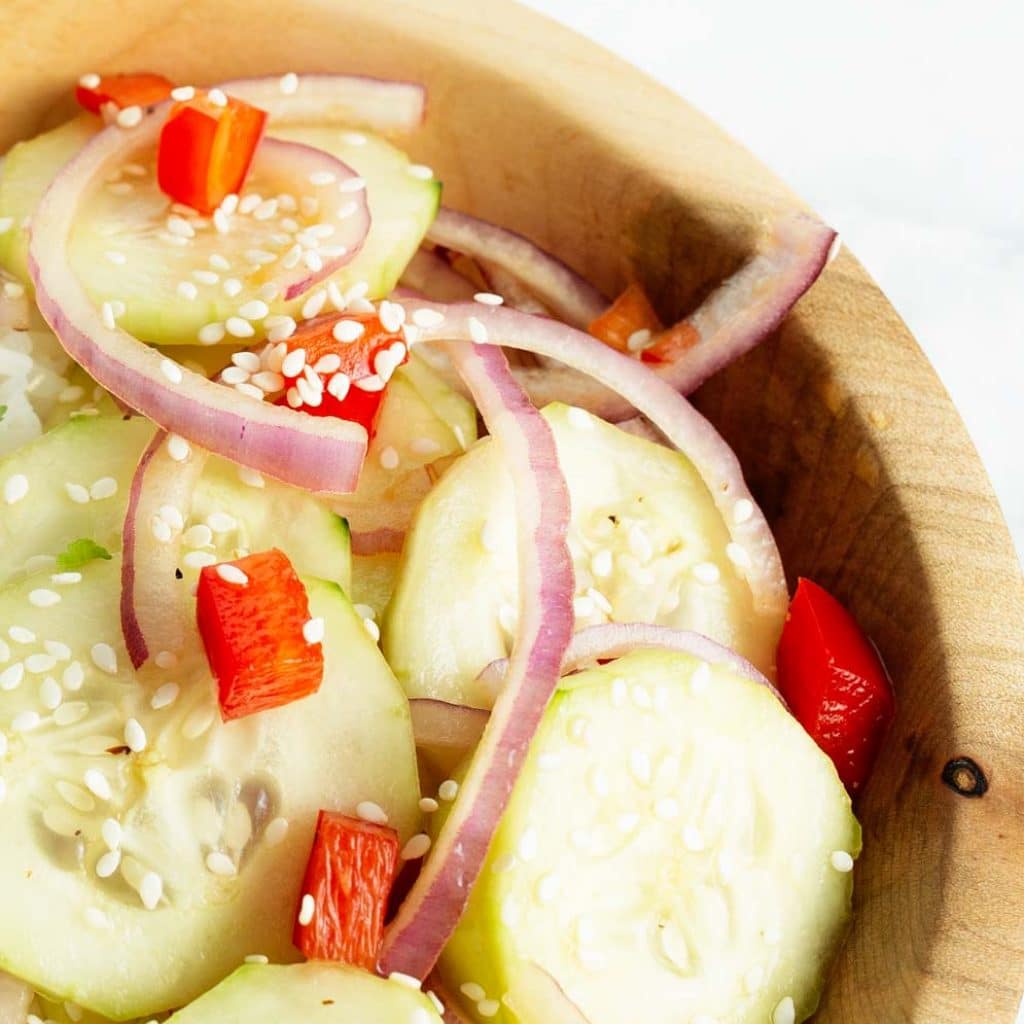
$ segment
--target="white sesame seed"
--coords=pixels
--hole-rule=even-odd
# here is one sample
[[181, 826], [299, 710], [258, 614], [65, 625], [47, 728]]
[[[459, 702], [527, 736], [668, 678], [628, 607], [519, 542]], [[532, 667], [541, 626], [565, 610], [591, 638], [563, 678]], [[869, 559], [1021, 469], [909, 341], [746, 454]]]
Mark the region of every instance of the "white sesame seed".
[[245, 251], [243, 255], [247, 261], [257, 267], [267, 265], [277, 260], [277, 254], [258, 248], [252, 248]]
[[63, 704], [54, 711], [53, 716], [54, 723], [58, 726], [62, 727], [75, 724], [85, 718], [88, 714], [90, 709], [87, 702], [76, 701]]
[[675, 820], [679, 816], [680, 810], [678, 802], [674, 798], [666, 797], [658, 800], [655, 804], [655, 814], [660, 820], [667, 821]]
[[[269, 314], [269, 308], [266, 303], [257, 299], [246, 302], [238, 308], [238, 315], [248, 320], [261, 320]], [[247, 367], [252, 372], [259, 369], [259, 358], [253, 353], [240, 353], [239, 355], [251, 356], [256, 361], [256, 365]]]
[[694, 565], [692, 569], [693, 576], [700, 582], [706, 584], [713, 584], [718, 582], [721, 574], [719, 569], [714, 563], [708, 562], [701, 562]]
[[264, 838], [268, 845], [274, 846], [280, 844], [285, 838], [289, 829], [289, 822], [284, 817], [277, 817], [268, 824], [264, 834]]
[[61, 595], [55, 591], [45, 588], [38, 588], [31, 591], [28, 596], [29, 603], [38, 608], [48, 608], [58, 604], [61, 600]]
[[712, 680], [712, 675], [710, 665], [706, 662], [701, 662], [693, 672], [690, 678], [690, 687], [693, 693], [698, 695], [706, 692], [710, 685]]
[[650, 345], [652, 338], [652, 332], [648, 329], [644, 328], [634, 332], [627, 338], [627, 347], [628, 351], [636, 353], [644, 350]]
[[302, 307], [301, 312], [302, 317], [307, 320], [316, 317], [322, 311], [327, 299], [327, 293], [325, 289], [318, 289], [305, 301]]
[[408, 974], [401, 972], [395, 971], [388, 974], [388, 980], [414, 991], [420, 991], [421, 987], [420, 980]]
[[106, 184], [106, 189], [110, 194], [119, 195], [127, 195], [134, 192], [134, 186], [128, 182], [117, 181]]
[[459, 783], [451, 779], [447, 779], [440, 784], [438, 791], [439, 799], [445, 802], [450, 802], [455, 800], [459, 791]]
[[232, 316], [227, 319], [225, 326], [227, 333], [234, 337], [243, 338], [249, 338], [255, 336], [255, 329], [250, 322], [237, 316]]
[[224, 853], [219, 851], [213, 851], [206, 856], [205, 863], [207, 868], [212, 874], [223, 877], [233, 877], [237, 875], [237, 867], [231, 857]]
[[211, 528], [205, 524], [195, 524], [187, 529], [183, 535], [182, 540], [185, 545], [190, 548], [203, 548], [208, 546], [212, 543], [213, 535]]
[[502, 305], [504, 301], [503, 297], [495, 293], [487, 292], [479, 292], [474, 295], [474, 301], [489, 306], [498, 306]]
[[486, 991], [482, 986], [474, 982], [466, 982], [460, 986], [460, 992], [470, 1001], [474, 1003], [486, 999]]
[[439, 808], [439, 803], [432, 798], [425, 797], [420, 799], [419, 804], [420, 811], [425, 814], [430, 814], [436, 812]]
[[372, 801], [361, 801], [356, 808], [356, 813], [359, 818], [368, 822], [380, 825], [386, 825], [389, 819], [387, 813], [376, 803]]
[[13, 226], [14, 222], [14, 218], [10, 216], [3, 217], [0, 217], [0, 235], [6, 234]]
[[341, 343], [345, 344], [353, 342], [363, 335], [365, 328], [364, 324], [353, 320], [340, 320], [332, 327], [332, 337]]
[[109, 878], [115, 873], [120, 865], [122, 856], [120, 849], [112, 849], [103, 854], [99, 859], [96, 866], [96, 873], [99, 878]]
[[40, 716], [35, 710], [28, 710], [22, 712], [15, 716], [11, 723], [11, 731], [18, 733], [23, 733], [37, 729], [41, 722]]
[[80, 662], [76, 660], [70, 663], [64, 670], [62, 674], [62, 679], [63, 687], [72, 692], [76, 692], [81, 689], [84, 681], [84, 670]]
[[306, 350], [303, 348], [296, 348], [287, 354], [281, 364], [281, 372], [285, 377], [294, 378], [301, 375], [306, 364]]
[[188, 442], [179, 435], [175, 434], [169, 435], [167, 443], [168, 453], [172, 460], [179, 462], [184, 462], [191, 456], [191, 448]]
[[265, 221], [274, 217], [278, 211], [278, 203], [276, 199], [271, 198], [262, 201], [252, 212], [253, 219], [257, 221]]
[[137, 105], [131, 105], [120, 110], [116, 117], [116, 122], [119, 127], [126, 128], [132, 128], [141, 123], [143, 116], [143, 111], [141, 107]]
[[21, 662], [16, 662], [12, 665], [8, 665], [0, 674], [0, 690], [15, 690], [22, 684], [22, 680], [25, 679], [25, 667]]
[[383, 328], [390, 333], [397, 333], [405, 321], [406, 312], [403, 306], [398, 303], [383, 300], [380, 304], [378, 315]]
[[246, 586], [249, 582], [249, 578], [244, 571], [235, 565], [228, 563], [217, 564], [216, 573], [224, 582], [240, 586]]
[[337, 181], [337, 176], [332, 172], [324, 170], [320, 170], [311, 173], [308, 177], [309, 183], [315, 186], [324, 186], [332, 184]]
[[78, 80], [78, 84], [87, 89], [96, 89], [101, 83], [101, 78], [99, 74], [93, 73], [85, 73]]
[[425, 857], [431, 846], [431, 840], [430, 836], [424, 833], [420, 833], [410, 838], [401, 851], [401, 860], [416, 860]]
[[[44, 640], [44, 647], [47, 653], [53, 658], [55, 663], [59, 661], [69, 661], [71, 654], [70, 646], [60, 641]], [[81, 573], [70, 572], [56, 575], [50, 578], [55, 583], [61, 585], [77, 583], [81, 581]], [[6, 646], [0, 642], [0, 650]], [[61, 577], [77, 577], [77, 579], [70, 578], [66, 579]]]
[[733, 521], [737, 524], [741, 524], [750, 520], [754, 513], [755, 509], [753, 504], [749, 499], [743, 498], [737, 501], [733, 508]]
[[301, 407], [303, 403], [303, 399], [297, 388], [293, 386], [287, 389], [286, 394], [286, 400], [289, 406], [294, 409], [297, 409]]
[[111, 263], [115, 265], [123, 265], [127, 262], [127, 258], [124, 253], [116, 250], [109, 250], [105, 252], [105, 258]]
[[573, 599], [573, 609], [575, 617], [580, 618], [584, 618], [588, 617], [594, 613], [595, 609], [593, 602], [589, 597], [585, 596], [578, 596]]
[[112, 305], [109, 301], [104, 301], [101, 306], [101, 319], [103, 326], [109, 330], [114, 330], [116, 326], [115, 318]]
[[747, 550], [740, 545], [734, 542], [730, 542], [726, 547], [726, 555], [738, 569], [749, 569], [752, 565], [752, 560]]
[[83, 777], [84, 782], [89, 791], [102, 800], [110, 800], [112, 796], [112, 792], [109, 781], [105, 775], [97, 769], [92, 768], [86, 770]]
[[270, 963], [268, 956], [262, 954], [249, 954], [244, 959], [244, 963], [249, 964], [265, 965]]
[[89, 490], [90, 496], [92, 500], [102, 500], [114, 496], [118, 490], [118, 484], [116, 479], [108, 476], [100, 478], [92, 484]]
[[705, 841], [703, 836], [699, 829], [692, 825], [688, 825], [683, 829], [682, 836], [683, 843], [686, 849], [692, 852], [699, 852], [705, 850]]
[[159, 516], [155, 514], [150, 521], [150, 529], [153, 536], [159, 543], [169, 543], [173, 537], [173, 532], [169, 524]]
[[101, 837], [103, 841], [111, 851], [120, 847], [123, 837], [123, 829], [119, 822], [113, 818], [106, 818], [101, 825]]
[[222, 371], [220, 375], [220, 381], [225, 384], [230, 385], [234, 385], [248, 381], [250, 376], [249, 371], [236, 366], [229, 366]]
[[151, 871], [145, 873], [140, 882], [138, 891], [142, 902], [146, 909], [153, 910], [159, 905], [163, 894], [163, 882], [159, 875]]
[[481, 1017], [488, 1018], [494, 1017], [500, 1010], [500, 1003], [496, 1000], [482, 1000], [476, 1004], [476, 1008], [477, 1012]]
[[21, 298], [25, 293], [25, 288], [20, 282], [12, 281], [6, 281], [3, 286], [3, 293], [7, 298], [14, 299]]
[[199, 329], [197, 337], [200, 343], [204, 345], [214, 345], [222, 341], [225, 335], [225, 328], [223, 324], [219, 322], [210, 322]]
[[302, 632], [304, 638], [307, 643], [312, 645], [322, 643], [325, 635], [325, 620], [321, 617], [316, 617], [307, 621], [303, 626]]
[[796, 1017], [794, 1000], [789, 996], [784, 997], [775, 1008], [772, 1015], [772, 1024], [794, 1024]]
[[165, 358], [161, 362], [160, 366], [161, 372], [166, 379], [174, 384], [180, 384], [183, 379], [183, 373], [181, 368], [176, 363], [169, 359]]
[[556, 898], [560, 887], [560, 881], [557, 875], [549, 873], [541, 877], [538, 882], [536, 888], [536, 896], [537, 902], [543, 905], [550, 903]]
[[302, 377], [297, 380], [295, 387], [301, 400], [300, 404], [305, 404], [314, 408], [319, 407], [322, 403], [322, 392], [310, 385], [307, 379]]
[[56, 666], [56, 660], [51, 654], [37, 653], [27, 656], [24, 663], [27, 671], [33, 674], [42, 674], [51, 670]]
[[477, 317], [469, 317], [467, 323], [468, 328], [471, 339], [476, 343], [481, 344], [487, 343], [489, 335], [485, 325]]
[[[193, 238], [196, 232], [190, 222], [178, 214], [170, 214], [166, 220], [166, 228], [169, 233], [180, 238]], [[204, 281], [203, 278], [198, 276], [202, 271], [194, 271], [193, 276], [202, 283], [210, 283]]]
[[160, 710], [169, 706], [176, 701], [180, 691], [179, 684], [171, 682], [161, 685], [154, 693], [150, 701], [150, 706], [155, 710]]
[[208, 91], [207, 96], [208, 100], [215, 106], [224, 107], [227, 105], [228, 99], [224, 92], [218, 88], [213, 88]]
[[147, 735], [142, 725], [134, 718], [129, 718], [126, 722], [124, 730], [124, 735], [125, 741], [132, 752], [139, 753], [146, 749], [147, 743]]
[[387, 446], [380, 451], [379, 459], [380, 465], [387, 470], [392, 470], [397, 469], [400, 464], [400, 458], [396, 449], [392, 446]]
[[240, 466], [238, 469], [238, 475], [241, 482], [247, 486], [260, 489], [265, 487], [265, 481], [261, 473], [248, 467]]
[[91, 499], [88, 490], [83, 486], [79, 484], [70, 482], [66, 482], [64, 486], [65, 491], [70, 499], [74, 502], [80, 504], [88, 503]]
[[85, 911], [85, 921], [92, 927], [100, 929], [107, 929], [111, 927], [111, 922], [108, 916], [101, 910], [95, 907], [88, 907]]
[[843, 873], [848, 873], [852, 871], [854, 866], [854, 860], [850, 853], [846, 851], [839, 850], [832, 853], [830, 859], [831, 866], [838, 872]]
[[287, 95], [292, 95], [297, 91], [299, 84], [298, 76], [293, 72], [288, 72], [279, 79], [279, 88], [282, 94]]
[[338, 187], [340, 192], [345, 193], [352, 193], [364, 190], [366, 186], [366, 181], [361, 177], [356, 176], [345, 179], [340, 182]]
[[185, 86], [179, 86], [173, 89], [170, 94], [171, 98], [179, 102], [186, 102], [192, 100], [195, 96], [196, 89], [193, 86], [187, 85]]
[[97, 668], [106, 673], [112, 675], [117, 674], [118, 668], [116, 653], [112, 647], [106, 643], [100, 642], [93, 645], [90, 652], [92, 661]]
[[23, 474], [15, 474], [8, 478], [5, 482], [3, 491], [5, 503], [9, 505], [14, 505], [25, 497], [29, 491], [29, 483], [27, 477]]
[[298, 918], [298, 923], [302, 926], [308, 926], [312, 921], [314, 917], [316, 909], [316, 905], [314, 897], [311, 894], [307, 893], [302, 896]]
[[198, 289], [194, 283], [187, 281], [180, 281], [176, 287], [176, 292], [179, 297], [190, 301], [196, 299], [198, 295]]

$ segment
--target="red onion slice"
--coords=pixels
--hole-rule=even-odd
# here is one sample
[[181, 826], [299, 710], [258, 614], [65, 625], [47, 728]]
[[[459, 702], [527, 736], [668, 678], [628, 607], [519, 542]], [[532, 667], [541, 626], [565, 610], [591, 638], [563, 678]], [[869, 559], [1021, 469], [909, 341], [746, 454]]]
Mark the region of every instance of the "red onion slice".
[[574, 574], [565, 536], [570, 518], [569, 496], [550, 428], [517, 385], [500, 350], [489, 346], [451, 346], [451, 356], [470, 389], [495, 442], [502, 447], [513, 478], [519, 536], [519, 631], [514, 643], [506, 686], [500, 694], [450, 814], [421, 873], [386, 932], [379, 967], [384, 975], [397, 971], [425, 979], [462, 914], [537, 727], [558, 682], [562, 660], [572, 635]]
[[559, 360], [613, 390], [658, 428], [669, 442], [691, 461], [705, 482], [732, 537], [726, 554], [746, 575], [756, 612], [783, 617], [788, 606], [788, 593], [780, 557], [771, 530], [748, 490], [737, 458], [710, 423], [681, 395], [647, 366], [608, 347], [588, 335], [553, 320], [526, 315], [510, 309], [463, 303], [448, 306], [412, 300], [402, 303], [415, 323], [417, 310], [428, 308], [443, 315], [443, 321], [420, 328], [422, 341], [455, 340], [482, 342], [522, 349]]
[[546, 1024], [590, 1024], [589, 1020], [553, 976], [536, 962], [523, 960], [519, 962], [509, 982], [509, 989], [506, 999], [510, 1008], [520, 1021], [542, 1021]]
[[583, 329], [606, 309], [609, 303], [605, 296], [569, 267], [521, 235], [483, 220], [442, 207], [426, 236], [429, 241], [501, 268], [517, 279], [559, 319]]
[[[806, 291], [814, 284], [835, 251], [836, 232], [813, 217], [800, 213], [785, 218], [776, 223], [769, 243], [729, 279], [717, 288], [691, 315], [668, 331], [690, 332], [692, 344], [671, 363], [650, 364], [656, 373], [682, 394], [690, 394], [705, 380], [771, 335]], [[555, 400], [571, 402], [613, 422], [633, 416], [633, 408], [610, 388], [600, 388], [580, 379], [573, 369], [517, 370], [517, 377], [539, 407]]]
[[[491, 713], [486, 710], [428, 698], [417, 698], [409, 701], [414, 735], [417, 746], [425, 746], [456, 751], [469, 751], [479, 742]], [[502, 661], [503, 666], [507, 672], [507, 661]]]
[[208, 457], [203, 449], [191, 449], [164, 431], [159, 431], [142, 456], [132, 481], [124, 526], [120, 610], [123, 637], [132, 664], [137, 670], [155, 654], [165, 651], [176, 653], [182, 649], [191, 627], [191, 619], [186, 616], [180, 582], [176, 577], [181, 555], [181, 531], [172, 527], [161, 513], [166, 507], [174, 507], [185, 520], [192, 505], [192, 496]]
[[301, 124], [320, 123], [368, 128], [382, 133], [400, 133], [414, 130], [423, 122], [426, 108], [426, 90], [422, 85], [411, 82], [376, 79], [372, 77], [325, 73], [258, 77], [232, 80], [218, 86], [225, 92], [266, 111], [271, 124], [297, 123]]
[[119, 328], [96, 307], [64, 260], [68, 239], [78, 207], [94, 181], [139, 149], [155, 143], [167, 111], [166, 103], [145, 116], [139, 126], [129, 131], [113, 125], [100, 132], [65, 166], [45, 194], [32, 220], [29, 266], [40, 311], [71, 357], [115, 396], [165, 428], [209, 450], [302, 489], [331, 494], [350, 493], [355, 487], [367, 447], [366, 431], [358, 424], [325, 417], [312, 417], [281, 406], [265, 404], [215, 383], [177, 364]]
[[452, 268], [448, 261], [433, 250], [419, 249], [407, 265], [401, 277], [401, 285], [435, 301], [452, 302], [472, 299], [475, 289], [469, 281]]

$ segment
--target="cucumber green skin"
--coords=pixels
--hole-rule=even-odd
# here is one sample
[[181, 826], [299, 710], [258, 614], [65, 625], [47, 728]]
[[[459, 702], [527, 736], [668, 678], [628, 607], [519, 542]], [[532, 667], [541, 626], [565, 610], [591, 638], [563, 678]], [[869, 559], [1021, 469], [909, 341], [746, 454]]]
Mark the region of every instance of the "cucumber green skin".
[[[0, 966], [56, 1000], [70, 1000], [116, 1021], [148, 1016], [186, 1004], [232, 972], [248, 954], [260, 953], [282, 963], [298, 957], [290, 939], [318, 810], [326, 806], [354, 814], [359, 801], [372, 800], [385, 809], [404, 842], [417, 828], [420, 819], [414, 746], [407, 700], [338, 585], [307, 578], [311, 615], [325, 618], [325, 680], [317, 694], [268, 712], [225, 724], [215, 722], [201, 747], [182, 747], [177, 739], [187, 709], [215, 700], [215, 690], [201, 651], [187, 651], [172, 673], [133, 675], [119, 639], [118, 601], [120, 562], [113, 560], [85, 565], [82, 582], [64, 589], [62, 603], [54, 608], [33, 608], [26, 593], [47, 580], [32, 578], [0, 590], [0, 621], [24, 625], [40, 637], [65, 641], [88, 672], [80, 696], [141, 718], [152, 741], [143, 754], [120, 760], [136, 798], [119, 812], [128, 837], [156, 854], [174, 900], [151, 912], [122, 888], [95, 879], [96, 839], [91, 834], [81, 866], [56, 854], [51, 835], [36, 818], [53, 799], [51, 781], [81, 772], [81, 761], [65, 761], [61, 738], [47, 718], [27, 741], [14, 736], [2, 767], [8, 795], [0, 808], [0, 904]], [[220, 879], [207, 872], [193, 834], [182, 827], [188, 798], [211, 778], [233, 785], [270, 776], [280, 791], [279, 811], [291, 823], [284, 841], [273, 847], [261, 842], [248, 853], [239, 878]], [[0, 721], [7, 723], [20, 711], [37, 705], [35, 681], [27, 680], [17, 690], [0, 692]], [[118, 652], [118, 675], [108, 677], [89, 667], [89, 645], [102, 638]], [[147, 709], [149, 694], [169, 677], [181, 683], [182, 695], [172, 709], [156, 712]], [[110, 930], [90, 926], [84, 912], [97, 907], [110, 918]], [[108, 810], [102, 805], [88, 828], [94, 829]], [[153, 823], [177, 822], [169, 831], [153, 831]]]
[[439, 1024], [441, 1019], [431, 1001], [421, 992], [343, 964], [306, 963], [287, 966], [273, 965], [247, 965], [240, 968], [216, 987], [170, 1018], [172, 1024], [312, 1024]]
[[[784, 927], [779, 945], [765, 952], [774, 960], [757, 995], [735, 995], [732, 1005], [692, 1006], [683, 985], [662, 1003], [649, 978], [636, 979], [617, 971], [616, 948], [610, 948], [602, 988], [590, 988], [587, 980], [558, 978], [592, 1024], [622, 1024], [622, 1001], [612, 1010], [612, 991], [641, 1001], [645, 1021], [691, 1020], [701, 1013], [730, 1024], [771, 1024], [773, 1010], [785, 996], [793, 997], [799, 1022], [815, 1011], [827, 973], [849, 926], [853, 875], [837, 873], [828, 863], [830, 852], [842, 849], [857, 857], [862, 835], [848, 797], [831, 764], [769, 690], [716, 665], [707, 693], [699, 699], [689, 692], [656, 714], [677, 716], [680, 744], [693, 743], [698, 761], [735, 728], [750, 729], [750, 744], [762, 747], [751, 770], [757, 775], [754, 844], [758, 851], [788, 839], [773, 836], [772, 801], [779, 801], [788, 783], [805, 819], [797, 851], [820, 857], [795, 876], [786, 870], [770, 880], [790, 914], [791, 931]], [[518, 841], [544, 804], [569, 827], [575, 806], [591, 798], [579, 789], [574, 767], [543, 767], [541, 755], [564, 754], [572, 747], [571, 722], [601, 712], [616, 680], [684, 689], [698, 661], [690, 656], [662, 651], [643, 651], [564, 679], [542, 722], [465, 914], [441, 958], [438, 969], [450, 992], [469, 982], [480, 984], [492, 1000], [508, 995], [514, 1004], [520, 965], [531, 960], [557, 976], [557, 967], [538, 956], [539, 948], [572, 941], [573, 915], [582, 908], [567, 906], [562, 895], [546, 908], [529, 903], [530, 882], [516, 879], [520, 872], [540, 873], [554, 862], [568, 874], [581, 858], [565, 836], [542, 836], [535, 863], [516, 862], [512, 869], [494, 870], [516, 854]], [[607, 877], [590, 889], [593, 903], [581, 909], [588, 914], [611, 907], [630, 905], [648, 886], [664, 892], [664, 865], [652, 863], [643, 875], [625, 874], [610, 857]], [[644, 744], [632, 717], [639, 713], [628, 705], [618, 708], [613, 746], [596, 746], [613, 782], [629, 743]], [[501, 1024], [545, 1024], [541, 1016], [516, 1014], [504, 1002], [494, 1020]], [[522, 912], [512, 925], [502, 916], [509, 894], [519, 894]], [[432, 832], [439, 833], [447, 812], [445, 806], [431, 821]], [[484, 1021], [469, 1004], [463, 1008], [470, 1020]], [[686, 783], [689, 793], [701, 792], [697, 778]], [[756, 734], [762, 729], [773, 738], [769, 746]]]
[[[405, 171], [410, 162], [403, 152], [382, 138], [367, 134], [364, 145], [352, 145], [343, 130], [327, 126], [275, 126], [272, 135], [327, 150], [366, 177], [372, 227], [357, 257], [331, 277], [343, 291], [357, 282], [367, 282], [371, 299], [386, 296], [395, 286], [404, 268], [417, 249], [440, 204], [441, 182], [414, 178]], [[170, 260], [180, 263], [183, 253], [169, 251], [167, 279], [144, 281], [133, 279], [131, 259], [124, 267], [110, 266], [103, 253], [117, 247], [110, 237], [92, 232], [88, 220], [75, 224], [69, 244], [70, 259], [97, 304], [109, 299], [127, 301], [127, 311], [118, 324], [143, 341], [161, 345], [194, 344], [200, 328], [210, 322], [227, 320], [250, 295], [243, 293], [231, 300], [220, 293], [188, 302], [178, 297], [174, 288], [190, 267], [171, 273]], [[20, 223], [33, 212], [50, 181], [100, 127], [98, 119], [84, 115], [52, 131], [17, 145], [6, 158], [0, 189], [0, 216], [13, 216], [16, 225], [0, 238], [0, 264], [29, 285], [27, 264], [28, 232]], [[286, 302], [271, 303], [272, 312], [299, 316], [304, 298]], [[230, 250], [227, 239], [221, 249]]]
[[[71, 419], [0, 462], [0, 489], [10, 476], [23, 473], [29, 481], [29, 494], [16, 504], [4, 507], [0, 522], [0, 584], [21, 574], [28, 559], [39, 555], [56, 556], [73, 540], [87, 536], [112, 552], [121, 551], [121, 537], [130, 486], [139, 458], [156, 431], [152, 423], [140, 417], [94, 416]], [[276, 545], [287, 553], [300, 574], [332, 579], [348, 590], [351, 580], [350, 536], [347, 523], [313, 496], [269, 479], [259, 490], [242, 484], [234, 465], [211, 457], [193, 496], [192, 518], [203, 521], [211, 512], [226, 511], [238, 520], [239, 530], [218, 540], [218, 555], [231, 559], [234, 549], [263, 550]], [[64, 490], [68, 481], [87, 487], [106, 475], [118, 481], [117, 493], [110, 498], [77, 505]]]

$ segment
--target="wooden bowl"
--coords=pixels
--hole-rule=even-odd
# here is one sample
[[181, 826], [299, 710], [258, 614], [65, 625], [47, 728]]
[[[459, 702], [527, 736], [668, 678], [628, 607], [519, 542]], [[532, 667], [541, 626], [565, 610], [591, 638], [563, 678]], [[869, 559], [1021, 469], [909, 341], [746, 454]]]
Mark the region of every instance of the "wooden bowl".
[[[696, 401], [736, 448], [775, 529], [790, 574], [813, 576], [844, 600], [875, 638], [891, 669], [901, 704], [898, 720], [861, 806], [867, 845], [856, 878], [856, 921], [817, 1020], [831, 1024], [1010, 1024], [1024, 983], [1024, 646], [1021, 572], [982, 465], [949, 398], [906, 328], [855, 258], [844, 250], [774, 338], [704, 388]], [[768, 170], [682, 100], [596, 46], [505, 0], [262, 0], [115, 0], [4, 0], [0, 53], [0, 150], [52, 120], [78, 74], [93, 70], [160, 70], [182, 83], [289, 70], [340, 70], [423, 80], [431, 88], [428, 125], [409, 147], [445, 180], [446, 202], [521, 230], [561, 255], [611, 294], [634, 275], [647, 285], [668, 317], [682, 312], [748, 256], [768, 216], [802, 204]]]

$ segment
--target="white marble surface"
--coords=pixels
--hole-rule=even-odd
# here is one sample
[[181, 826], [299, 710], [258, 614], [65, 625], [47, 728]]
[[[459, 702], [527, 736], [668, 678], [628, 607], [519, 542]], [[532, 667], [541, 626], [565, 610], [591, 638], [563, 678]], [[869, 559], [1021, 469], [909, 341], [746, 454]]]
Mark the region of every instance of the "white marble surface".
[[528, 0], [530, 5], [584, 33], [655, 76], [709, 114], [773, 168], [834, 225], [880, 283], [927, 352], [959, 408], [993, 480], [1020, 552], [1024, 554], [1024, 195], [1024, 59], [1024, 5], [1018, 0], [980, 0], [968, 6], [957, 0], [679, 0]]

